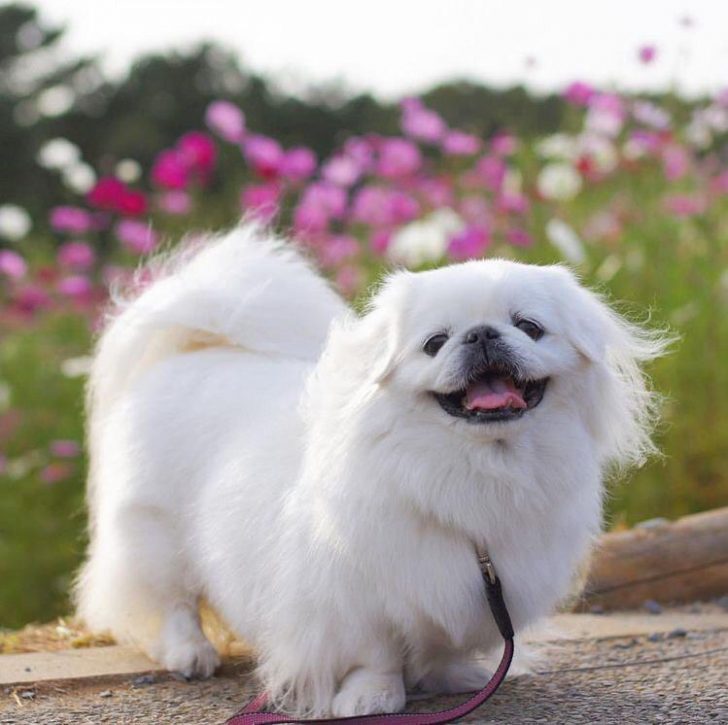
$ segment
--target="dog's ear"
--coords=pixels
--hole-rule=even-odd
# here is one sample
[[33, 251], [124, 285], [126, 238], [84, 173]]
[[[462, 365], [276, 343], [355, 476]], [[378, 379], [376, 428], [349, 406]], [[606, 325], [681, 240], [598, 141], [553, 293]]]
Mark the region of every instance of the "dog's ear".
[[336, 359], [331, 361], [331, 365], [346, 366], [347, 370], [359, 370], [358, 381], [370, 384], [377, 384], [385, 381], [395, 367], [401, 339], [401, 317], [409, 273], [405, 272], [398, 272], [387, 278], [371, 298], [361, 316], [351, 315], [337, 323], [333, 329], [327, 347], [327, 355]]
[[659, 399], [650, 389], [649, 381], [643, 370], [644, 364], [662, 355], [675, 339], [665, 335], [665, 330], [651, 330], [631, 322], [615, 311], [598, 295], [582, 286], [571, 272], [562, 267], [555, 267], [554, 271], [560, 279], [561, 285], [558, 295], [562, 301], [561, 310], [566, 338], [590, 365], [595, 398], [589, 408], [590, 425], [597, 434], [605, 459], [618, 464], [641, 463], [647, 454], [655, 452], [650, 437], [650, 430], [656, 417]]

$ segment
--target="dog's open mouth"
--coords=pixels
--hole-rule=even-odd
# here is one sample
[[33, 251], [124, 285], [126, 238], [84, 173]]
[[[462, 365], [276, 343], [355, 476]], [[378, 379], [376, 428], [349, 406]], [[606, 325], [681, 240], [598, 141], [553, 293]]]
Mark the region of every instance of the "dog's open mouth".
[[513, 420], [519, 418], [526, 412], [538, 406], [542, 399], [548, 382], [548, 378], [536, 380], [522, 380], [513, 375], [511, 371], [496, 366], [479, 373], [464, 389], [449, 393], [432, 393], [444, 411], [452, 416], [463, 418], [472, 423], [483, 423]]

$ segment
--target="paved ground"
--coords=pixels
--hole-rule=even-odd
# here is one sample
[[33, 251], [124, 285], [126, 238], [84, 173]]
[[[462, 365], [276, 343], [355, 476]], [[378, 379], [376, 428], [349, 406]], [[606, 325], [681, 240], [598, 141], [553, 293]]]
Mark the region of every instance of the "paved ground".
[[[496, 696], [466, 722], [529, 725], [533, 723], [618, 723], [622, 725], [650, 723], [728, 723], [728, 628], [663, 631], [659, 633], [554, 642], [540, 642], [534, 645], [541, 655], [535, 673], [508, 680]], [[38, 724], [49, 725], [113, 723], [117, 725], [144, 723], [192, 725], [224, 722], [256, 690], [249, 674], [250, 662], [244, 660], [227, 665], [219, 676], [210, 681], [187, 683], [159, 673], [140, 677], [122, 676], [9, 687], [0, 693], [0, 725]], [[437, 709], [457, 702], [451, 698], [416, 702], [412, 708]], [[660, 618], [655, 616], [656, 632]]]

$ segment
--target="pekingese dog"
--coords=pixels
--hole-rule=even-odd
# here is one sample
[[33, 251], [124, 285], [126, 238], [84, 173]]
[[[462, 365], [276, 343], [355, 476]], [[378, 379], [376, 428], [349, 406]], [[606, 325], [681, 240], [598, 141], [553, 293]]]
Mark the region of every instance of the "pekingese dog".
[[654, 405], [639, 365], [663, 351], [659, 337], [624, 321], [561, 266], [533, 266], [502, 260], [474, 261], [419, 273], [399, 271], [384, 279], [362, 316], [355, 315], [293, 249], [255, 226], [244, 226], [194, 252], [181, 254], [137, 297], [121, 305], [99, 341], [89, 389], [90, 549], [78, 583], [78, 611], [89, 627], [135, 643], [169, 669], [204, 678], [212, 674], [220, 659], [201, 629], [197, 603], [205, 597], [235, 634], [257, 650], [260, 677], [275, 703], [299, 714], [346, 716], [400, 710], [408, 687], [435, 692], [468, 691], [482, 686], [489, 676], [476, 657], [501, 641], [484, 599], [475, 546], [486, 550], [496, 566], [516, 631], [554, 610], [600, 528], [605, 468], [640, 461], [651, 449], [649, 427]]

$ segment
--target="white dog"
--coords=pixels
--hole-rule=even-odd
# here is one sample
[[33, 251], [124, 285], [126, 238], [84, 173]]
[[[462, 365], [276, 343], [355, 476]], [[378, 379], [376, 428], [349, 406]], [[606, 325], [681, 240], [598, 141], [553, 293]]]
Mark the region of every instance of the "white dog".
[[99, 342], [90, 388], [90, 553], [78, 584], [79, 613], [90, 627], [138, 644], [165, 666], [189, 676], [210, 676], [220, 660], [199, 626], [198, 601], [204, 596], [234, 632], [257, 650], [263, 682], [276, 703], [299, 713], [349, 715], [399, 710], [405, 705], [405, 687], [452, 692], [478, 689], [489, 676], [473, 659], [501, 641], [483, 596], [475, 546], [487, 549], [497, 569], [516, 631], [549, 612], [565, 595], [600, 526], [603, 475], [608, 464], [638, 463], [651, 448], [648, 429], [654, 401], [638, 365], [662, 352], [660, 339], [625, 322], [560, 266], [540, 267], [499, 260], [475, 261], [420, 273], [397, 272], [386, 279], [359, 318], [291, 248], [249, 225], [176, 260], [160, 279], [118, 312]]

